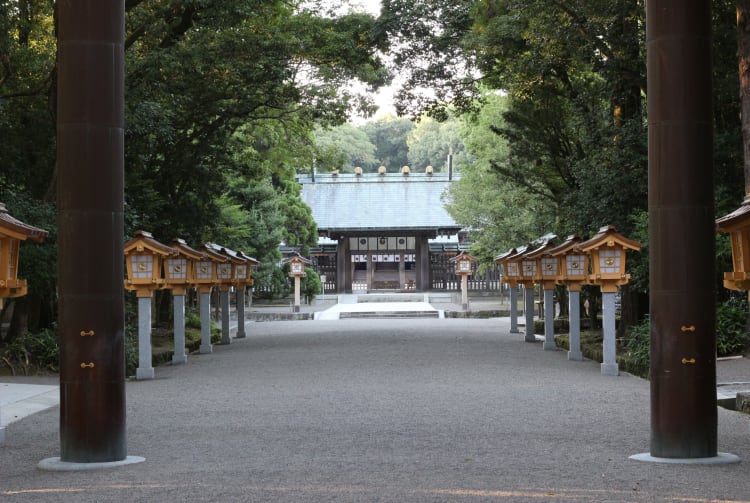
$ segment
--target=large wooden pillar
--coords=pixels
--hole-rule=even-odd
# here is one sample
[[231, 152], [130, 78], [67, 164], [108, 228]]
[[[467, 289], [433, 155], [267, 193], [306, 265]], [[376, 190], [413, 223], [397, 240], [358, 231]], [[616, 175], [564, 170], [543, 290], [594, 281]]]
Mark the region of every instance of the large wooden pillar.
[[416, 289], [420, 291], [428, 291], [431, 289], [430, 280], [430, 262], [428, 236], [424, 235], [416, 235]]
[[709, 458], [717, 456], [717, 428], [715, 338], [715, 235], [712, 166], [711, 9], [709, 0], [650, 0], [647, 4], [649, 188], [650, 296], [651, 340], [651, 456], [657, 458]]
[[124, 230], [123, 207], [124, 165], [124, 2], [120, 0], [70, 0], [57, 3], [58, 25], [58, 52], [57, 163], [59, 328], [61, 349], [60, 362], [60, 419], [61, 461], [65, 463], [95, 463], [123, 461], [126, 457], [124, 322]]
[[340, 237], [337, 244], [336, 267], [336, 292], [340, 294], [351, 292], [352, 284], [352, 269], [349, 237]]

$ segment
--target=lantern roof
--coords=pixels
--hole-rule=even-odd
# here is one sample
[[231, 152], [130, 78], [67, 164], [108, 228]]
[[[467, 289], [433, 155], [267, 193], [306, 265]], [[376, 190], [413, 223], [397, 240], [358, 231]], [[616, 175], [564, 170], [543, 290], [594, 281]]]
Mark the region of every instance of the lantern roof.
[[473, 262], [473, 261], [477, 261], [479, 260], [475, 257], [469, 254], [465, 251], [462, 251], [461, 253], [449, 259], [450, 262], [456, 262], [467, 259]]
[[750, 225], [750, 204], [744, 204], [729, 214], [715, 220], [717, 231], [720, 232], [730, 232], [738, 228]]
[[229, 261], [228, 257], [212, 247], [212, 243], [205, 243], [199, 250], [204, 253], [208, 258], [215, 262], [223, 263]]
[[550, 255], [550, 250], [554, 248], [553, 240], [549, 239], [536, 249], [526, 252], [522, 258], [529, 259], [535, 259], [545, 255]]
[[127, 254], [135, 250], [139, 252], [146, 249], [154, 254], [165, 256], [177, 254], [177, 250], [161, 243], [153, 238], [151, 233], [143, 230], [139, 230], [134, 233], [134, 238], [124, 244], [124, 253]]
[[512, 248], [506, 252], [495, 257], [494, 261], [499, 264], [503, 263], [509, 259], [509, 258], [514, 255], [518, 253], [517, 252], [516, 248]]
[[206, 258], [206, 254], [203, 252], [194, 249], [187, 245], [187, 244], [183, 239], [179, 238], [174, 238], [171, 244], [174, 249], [180, 254], [194, 260], [198, 260]]
[[580, 245], [583, 239], [576, 235], [569, 235], [563, 243], [549, 250], [549, 254], [553, 256], [557, 256], [564, 255], [568, 254], [572, 252], [581, 252]]
[[637, 242], [624, 237], [618, 233], [615, 227], [611, 225], [607, 225], [600, 228], [597, 234], [587, 241], [580, 243], [580, 248], [583, 252], [587, 252], [598, 249], [604, 246], [611, 247], [619, 244], [622, 248], [637, 251], [643, 246]]
[[292, 262], [301, 262], [307, 265], [311, 265], [313, 264], [312, 260], [306, 258], [302, 256], [299, 252], [294, 252], [296, 253], [282, 261], [282, 264], [284, 264]]
[[527, 246], [523, 246], [516, 248], [515, 249], [515, 253], [504, 257], [504, 260], [507, 261], [519, 260], [522, 259], [524, 254], [528, 251], [529, 247], [529, 246], [525, 245]]
[[0, 203], [0, 235], [4, 235], [21, 240], [32, 239], [33, 241], [40, 242], [48, 235], [48, 231], [27, 224], [11, 216], [8, 212], [4, 203]]
[[260, 263], [255, 259], [245, 255], [240, 251], [236, 251], [214, 243], [205, 243], [205, 247], [218, 254], [229, 259], [232, 262], [237, 264], [250, 263], [250, 265], [257, 265]]

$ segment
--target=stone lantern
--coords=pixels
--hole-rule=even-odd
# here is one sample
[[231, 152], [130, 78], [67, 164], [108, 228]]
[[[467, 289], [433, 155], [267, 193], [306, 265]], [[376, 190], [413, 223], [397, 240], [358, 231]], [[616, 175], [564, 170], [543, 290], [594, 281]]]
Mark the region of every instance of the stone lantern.
[[151, 317], [151, 301], [154, 290], [165, 287], [164, 262], [167, 257], [177, 257], [177, 250], [159, 242], [148, 232], [140, 230], [135, 232], [134, 238], [124, 244], [124, 254], [126, 262], [127, 279], [125, 281], [125, 289], [134, 290], [138, 299], [138, 319], [139, 365], [136, 371], [136, 379], [153, 379], [155, 374], [152, 364]]
[[462, 307], [463, 311], [468, 309], [468, 278], [472, 273], [473, 265], [478, 259], [472, 256], [463, 250], [460, 254], [453, 257], [449, 260], [454, 263], [455, 269], [455, 274], [461, 276], [461, 285]]
[[[221, 341], [222, 345], [231, 344], [231, 340], [229, 324], [229, 313], [230, 305], [229, 298], [232, 287], [237, 285], [238, 268], [244, 273], [247, 262], [244, 258], [240, 257], [235, 251], [214, 243], [206, 243], [205, 248], [210, 250], [220, 257], [224, 258], [224, 262], [217, 263], [217, 278], [219, 285], [220, 299], [222, 315], [221, 330]], [[238, 332], [241, 325], [244, 336], [244, 322], [238, 325]], [[244, 290], [244, 282], [242, 287]]]
[[750, 290], [750, 204], [746, 204], [731, 213], [716, 220], [716, 227], [718, 232], [729, 233], [732, 251], [733, 271], [724, 273], [724, 287], [733, 290]]
[[510, 293], [509, 297], [510, 303], [510, 318], [511, 322], [510, 333], [518, 333], [518, 292], [517, 288], [519, 283], [520, 277], [519, 263], [516, 261], [508, 260], [510, 257], [515, 256], [518, 252], [515, 248], [511, 248], [509, 251], [496, 257], [495, 262], [502, 267], [502, 278], [504, 282], [508, 284]]
[[550, 250], [554, 247], [552, 241], [548, 239], [541, 245], [535, 249], [526, 253], [523, 257], [523, 264], [524, 270], [528, 269], [532, 278], [534, 283], [541, 285], [544, 293], [544, 302], [545, 340], [543, 345], [543, 349], [548, 350], [555, 350], [557, 349], [554, 339], [554, 290], [558, 277], [558, 259], [550, 254]]
[[24, 223], [16, 219], [9, 214], [4, 204], [0, 202], [0, 307], [2, 307], [2, 299], [26, 296], [28, 286], [26, 280], [18, 278], [18, 266], [20, 246], [20, 242], [29, 239], [38, 242], [42, 242], [49, 232]]
[[174, 352], [172, 360], [172, 364], [180, 364], [188, 362], [185, 347], [185, 296], [188, 288], [196, 287], [196, 282], [198, 263], [206, 258], [205, 254], [189, 247], [183, 239], [175, 238], [170, 245], [177, 251], [177, 255], [166, 258], [164, 267], [165, 273], [165, 287], [171, 289], [173, 297]]
[[290, 268], [289, 276], [294, 279], [294, 312], [300, 312], [301, 298], [300, 290], [301, 278], [306, 276], [305, 267], [313, 264], [311, 263], [313, 262], [297, 253], [284, 262], [289, 264]]
[[503, 260], [505, 264], [504, 268], [507, 272], [509, 277], [515, 278], [515, 284], [523, 286], [524, 290], [525, 342], [536, 342], [533, 325], [534, 311], [534, 276], [536, 272], [536, 262], [533, 260], [527, 262], [524, 257], [528, 250], [527, 246], [515, 248], [516, 253], [505, 256]]
[[580, 250], [590, 255], [591, 273], [589, 278], [592, 283], [600, 286], [602, 293], [603, 331], [603, 362], [601, 366], [602, 375], [620, 375], [616, 359], [615, 318], [615, 297], [619, 287], [628, 283], [630, 276], [625, 272], [626, 258], [626, 250], [640, 250], [641, 244], [626, 238], [618, 234], [615, 227], [608, 225], [600, 228], [597, 234], [587, 241], [580, 243]]
[[570, 235], [563, 243], [549, 251], [550, 255], [558, 259], [558, 282], [568, 287], [569, 296], [569, 345], [568, 360], [582, 361], [583, 357], [580, 347], [580, 293], [583, 284], [588, 282], [589, 274], [588, 256], [580, 250], [581, 237]]
[[[200, 354], [212, 354], [210, 308], [210, 301], [211, 291], [214, 286], [223, 289], [223, 285], [231, 280], [231, 264], [228, 263], [228, 259], [213, 248], [210, 243], [206, 243], [198, 249], [205, 257], [196, 263], [196, 285], [199, 295], [199, 299], [201, 323], [201, 339]], [[227, 290], [227, 293], [232, 283], [228, 283]]]

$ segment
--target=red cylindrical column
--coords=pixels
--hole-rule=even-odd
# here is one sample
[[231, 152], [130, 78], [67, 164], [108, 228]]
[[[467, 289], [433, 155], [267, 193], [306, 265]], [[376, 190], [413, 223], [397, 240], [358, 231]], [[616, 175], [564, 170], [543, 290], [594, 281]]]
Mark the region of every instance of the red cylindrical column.
[[714, 221], [712, 159], [711, 13], [709, 0], [648, 0], [647, 5], [647, 55], [648, 89], [650, 295], [651, 331], [651, 456], [663, 458], [704, 458], [717, 456], [716, 364], [715, 359], [715, 226]]
[[60, 388], [61, 398], [60, 421], [61, 461], [83, 463], [120, 461], [126, 458], [125, 410], [123, 209], [124, 161], [124, 2], [120, 0], [68, 0], [58, 3], [58, 104], [57, 108], [58, 218], [58, 244], [59, 327], [61, 350]]

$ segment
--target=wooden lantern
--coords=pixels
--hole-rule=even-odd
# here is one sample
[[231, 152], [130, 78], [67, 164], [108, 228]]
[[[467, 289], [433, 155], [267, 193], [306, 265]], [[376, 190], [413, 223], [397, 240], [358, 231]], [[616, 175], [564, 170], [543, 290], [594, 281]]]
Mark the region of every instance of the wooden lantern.
[[504, 268], [508, 273], [509, 277], [515, 278], [516, 282], [516, 285], [522, 285], [526, 288], [533, 288], [533, 274], [535, 271], [535, 262], [530, 271], [531, 275], [524, 275], [524, 256], [528, 249], [527, 245], [515, 249], [516, 253], [503, 258], [505, 263]]
[[597, 234], [590, 239], [580, 244], [580, 250], [590, 255], [591, 267], [590, 281], [595, 284], [600, 285], [602, 292], [616, 292], [619, 286], [628, 283], [630, 275], [625, 273], [626, 259], [626, 250], [640, 250], [641, 244], [628, 239], [617, 233], [615, 226], [608, 225], [600, 228]]
[[455, 269], [455, 274], [463, 276], [464, 275], [468, 276], [472, 274], [472, 264], [478, 260], [478, 259], [472, 256], [465, 251], [462, 251], [461, 253], [449, 259], [449, 261], [454, 263]]
[[534, 282], [542, 285], [543, 289], [553, 289], [558, 277], [558, 258], [551, 256], [550, 251], [554, 246], [551, 240], [547, 240], [542, 245], [535, 249], [526, 253], [523, 257], [524, 267], [529, 267]]
[[9, 214], [4, 204], [0, 202], [0, 299], [5, 298], [20, 297], [26, 295], [28, 288], [26, 280], [18, 278], [18, 266], [20, 246], [20, 242], [29, 239], [38, 242], [42, 242], [49, 232], [24, 223], [16, 219]]
[[167, 287], [173, 289], [173, 294], [177, 295], [184, 294], [186, 289], [197, 284], [197, 278], [198, 264], [208, 259], [205, 254], [188, 246], [184, 240], [176, 238], [172, 241], [171, 245], [177, 252], [177, 256], [171, 256], [165, 259], [165, 280]]
[[151, 234], [146, 231], [140, 230], [135, 232], [134, 238], [124, 244], [124, 252], [126, 263], [127, 278], [125, 282], [125, 289], [137, 291], [138, 297], [150, 297], [155, 289], [161, 288], [165, 285], [164, 264], [165, 257], [178, 255], [176, 250], [155, 240]]
[[[220, 282], [225, 285], [228, 284], [240, 287], [245, 287], [248, 283], [250, 272], [251, 261], [240, 252], [228, 248], [214, 243], [207, 243], [207, 246], [227, 260], [226, 263], [218, 265], [218, 274]], [[253, 258], [253, 262], [258, 263]]]
[[572, 291], [580, 291], [582, 285], [589, 280], [589, 272], [588, 255], [580, 249], [581, 238], [572, 234], [560, 245], [554, 248], [549, 251], [550, 255], [558, 259], [558, 283], [565, 284]]
[[733, 290], [750, 290], [750, 205], [743, 205], [735, 211], [716, 220], [717, 232], [729, 233], [732, 251], [733, 271], [724, 273], [724, 287]]
[[254, 282], [252, 278], [252, 274], [253, 268], [258, 266], [260, 262], [253, 258], [244, 254], [240, 251], [236, 252], [239, 257], [245, 260], [246, 264], [244, 268], [238, 269], [236, 279], [238, 282], [238, 284], [243, 284], [247, 286], [251, 286]]
[[312, 265], [312, 261], [302, 256], [298, 252], [284, 262], [289, 264], [290, 268], [289, 276], [295, 278], [299, 277], [300, 278], [306, 276], [305, 267], [306, 266]]
[[221, 251], [223, 247], [214, 243], [205, 243], [201, 249], [213, 262], [213, 285], [219, 286], [223, 289], [229, 289], [233, 282], [233, 275], [232, 264], [227, 254]]
[[502, 267], [502, 277], [504, 282], [508, 284], [512, 288], [517, 288], [520, 277], [520, 266], [519, 262], [515, 260], [511, 260], [512, 257], [518, 254], [518, 250], [512, 247], [509, 251], [495, 258], [495, 262]]

